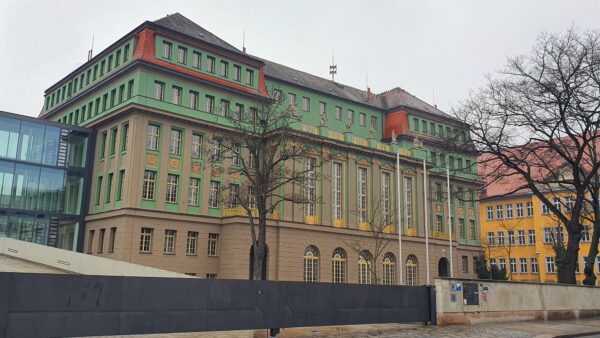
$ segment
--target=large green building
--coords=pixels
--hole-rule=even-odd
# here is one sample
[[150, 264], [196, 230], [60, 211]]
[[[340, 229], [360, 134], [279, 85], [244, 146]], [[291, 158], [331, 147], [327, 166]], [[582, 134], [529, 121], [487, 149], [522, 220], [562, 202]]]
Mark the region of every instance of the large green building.
[[[229, 115], [252, 110], [265, 99], [291, 106], [299, 117], [299, 122], [294, 124], [300, 139], [318, 148], [320, 177], [332, 177], [318, 181], [313, 189], [324, 201], [314, 206], [286, 203], [270, 215], [267, 234], [268, 256], [267, 278], [275, 280], [300, 280], [330, 282], [370, 283], [373, 279], [364, 267], [367, 263], [382, 265], [380, 283], [397, 284], [403, 269], [403, 283], [421, 284], [426, 282], [425, 221], [422, 162], [427, 160], [430, 276], [448, 275], [450, 254], [447, 221], [451, 211], [453, 232], [452, 245], [454, 276], [474, 276], [474, 260], [479, 254], [477, 205], [470, 201], [477, 187], [477, 173], [469, 171], [475, 159], [467, 152], [449, 153], [443, 149], [447, 137], [465, 137], [459, 121], [399, 88], [378, 94], [344, 85], [247, 54], [224, 41], [180, 14], [173, 14], [152, 22], [145, 22], [46, 90], [42, 118], [95, 129], [97, 136], [89, 210], [86, 220], [84, 252], [211, 278], [248, 278], [251, 241], [247, 222], [240, 210], [222, 205], [218, 196], [224, 185], [231, 180], [226, 169], [232, 164], [227, 161], [208, 164], [203, 153], [207, 151], [221, 152], [221, 143], [235, 135]], [[384, 212], [391, 213], [394, 220], [384, 235], [391, 241], [384, 255], [373, 259], [369, 231], [364, 216], [379, 198], [385, 202]], [[445, 166], [451, 167], [452, 210], [447, 208]], [[396, 196], [396, 153], [400, 154], [401, 196]], [[358, 239], [365, 241], [365, 250], [360, 255], [345, 244]], [[397, 216], [402, 223], [402, 256], [399, 262]], [[397, 197], [401, 203], [401, 213], [393, 212]]]

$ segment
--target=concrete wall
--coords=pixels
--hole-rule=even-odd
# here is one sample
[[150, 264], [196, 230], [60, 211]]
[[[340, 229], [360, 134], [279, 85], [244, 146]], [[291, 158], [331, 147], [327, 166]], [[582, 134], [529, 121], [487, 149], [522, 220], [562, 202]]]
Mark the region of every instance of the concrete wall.
[[157, 277], [186, 278], [190, 276], [165, 270], [89, 255], [27, 242], [8, 238], [0, 238], [0, 254], [17, 258], [56, 268], [76, 274], [91, 275], [122, 276]]
[[[600, 315], [600, 288], [596, 287], [527, 283], [519, 282], [470, 280], [466, 279], [435, 279], [436, 293], [437, 321], [439, 325], [454, 324], [470, 324], [482, 322], [528, 320], [539, 319], [549, 320], [556, 319], [576, 318]], [[474, 295], [480, 305], [466, 305], [465, 284], [476, 283], [478, 294]]]

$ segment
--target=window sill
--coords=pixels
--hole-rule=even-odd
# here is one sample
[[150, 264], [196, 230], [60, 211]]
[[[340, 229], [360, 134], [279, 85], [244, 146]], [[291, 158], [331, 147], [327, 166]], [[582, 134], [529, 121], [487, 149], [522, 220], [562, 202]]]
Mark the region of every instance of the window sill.
[[192, 257], [196, 257], [199, 255], [197, 254], [192, 254], [186, 253], [186, 256]]
[[151, 253], [153, 252], [149, 252], [139, 251], [140, 254], [149, 255], [153, 254]]
[[212, 258], [217, 258], [220, 256], [216, 255], [208, 255], [207, 253], [207, 257]]
[[163, 255], [171, 256], [175, 256], [175, 253], [167, 253], [163, 252]]

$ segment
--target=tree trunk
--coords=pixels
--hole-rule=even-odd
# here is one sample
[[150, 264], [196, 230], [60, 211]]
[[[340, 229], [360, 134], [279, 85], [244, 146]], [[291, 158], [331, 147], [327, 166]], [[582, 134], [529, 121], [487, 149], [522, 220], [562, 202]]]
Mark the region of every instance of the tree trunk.
[[[576, 284], [576, 264], [578, 264], [578, 258], [579, 244], [581, 237], [581, 233], [577, 229], [578, 227], [574, 226], [569, 229], [576, 228], [576, 230], [568, 232], [568, 240], [566, 252], [563, 257], [564, 261], [560, 264], [557, 279], [559, 283], [572, 284]], [[557, 257], [557, 261], [562, 258]]]
[[266, 206], [263, 200], [259, 197], [258, 210], [258, 218], [259, 235], [257, 241], [254, 246], [253, 280], [258, 280], [267, 279], [262, 277], [266, 275], [266, 270], [263, 274], [263, 268], [267, 268], [263, 264], [266, 252], [265, 241], [266, 243]]
[[585, 277], [583, 281], [583, 285], [589, 285], [594, 286], [596, 283], [596, 276], [594, 272], [594, 266], [598, 252], [598, 246], [600, 235], [600, 219], [596, 218], [594, 219], [594, 223], [592, 237], [590, 247], [588, 254], [588, 258], [584, 268]]

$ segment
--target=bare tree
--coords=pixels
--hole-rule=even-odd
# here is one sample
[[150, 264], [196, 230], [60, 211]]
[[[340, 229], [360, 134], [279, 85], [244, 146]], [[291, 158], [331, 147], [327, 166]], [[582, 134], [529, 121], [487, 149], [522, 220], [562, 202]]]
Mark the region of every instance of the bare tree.
[[283, 202], [303, 203], [314, 210], [319, 200], [314, 190], [306, 189], [319, 179], [317, 170], [321, 165], [321, 156], [301, 134], [293, 128], [293, 124], [301, 122], [296, 115], [294, 106], [282, 107], [279, 101], [266, 100], [258, 102], [257, 106], [246, 111], [225, 109], [232, 128], [226, 139], [214, 136], [208, 150], [208, 164], [213, 166], [225, 159], [229, 162], [226, 173], [230, 179], [229, 184], [222, 189], [220, 199], [228, 208], [242, 210], [249, 222], [253, 253], [252, 272], [252, 280], [264, 279], [263, 262], [266, 252], [266, 236], [267, 218], [275, 213]]
[[[510, 188], [493, 197], [509, 195], [519, 191], [529, 190], [545, 204], [565, 228], [568, 234], [567, 248], [557, 281], [564, 283], [576, 284], [575, 273], [581, 236], [583, 206], [600, 166], [596, 146], [600, 136], [600, 32], [593, 31], [580, 34], [573, 28], [563, 34], [541, 34], [529, 55], [510, 58], [506, 67], [494, 76], [489, 76], [487, 84], [459, 106], [455, 114], [468, 128], [472, 142], [481, 155], [478, 161], [484, 173], [482, 177], [484, 188], [496, 183], [510, 184]], [[555, 203], [555, 198], [564, 197], [565, 190], [572, 194], [574, 201], [568, 214]]]
[[[387, 248], [392, 239], [388, 230], [393, 227], [392, 221], [394, 213], [391, 208], [391, 205], [383, 206], [381, 200], [377, 200], [372, 209], [368, 214], [367, 222], [368, 226], [365, 232], [368, 233], [368, 236], [359, 236], [352, 240], [345, 240], [344, 243], [353, 251], [360, 255], [365, 252], [373, 250], [370, 258], [365, 257], [366, 260], [371, 259], [370, 264], [367, 264], [367, 268], [373, 279], [373, 284], [379, 284], [381, 279], [377, 268], [377, 263], [380, 257], [385, 254]], [[383, 211], [387, 209], [387, 213]]]

